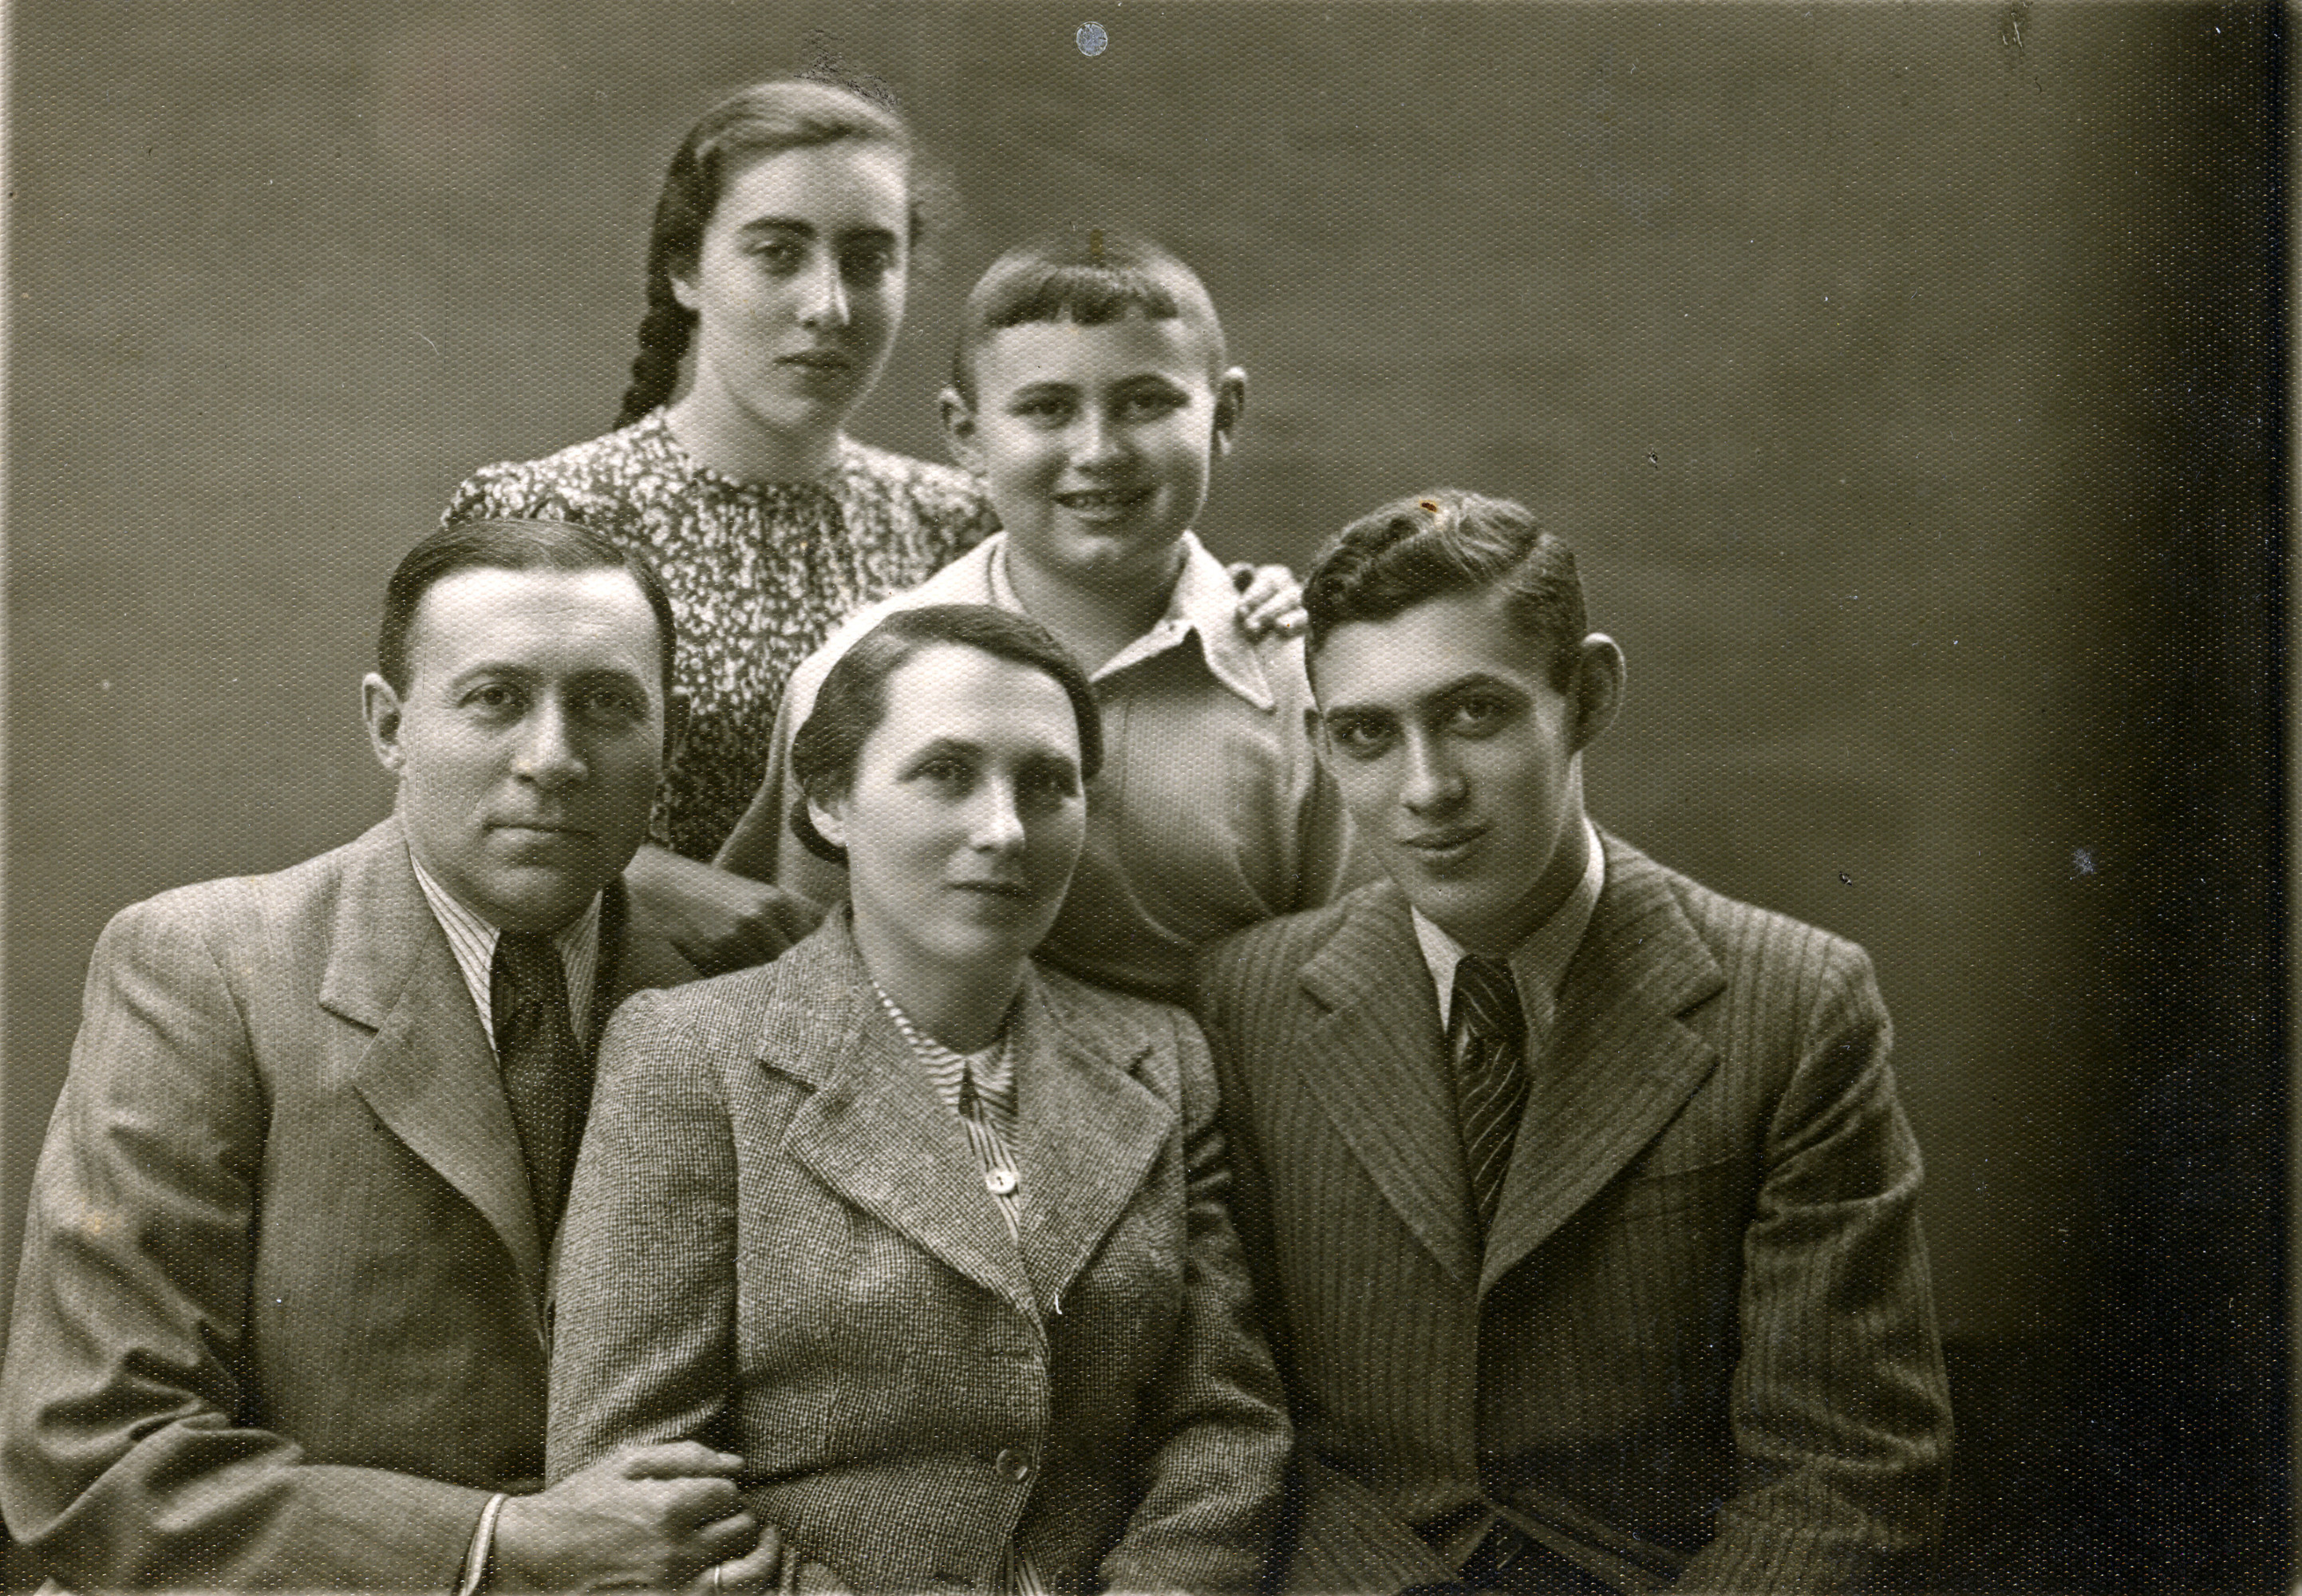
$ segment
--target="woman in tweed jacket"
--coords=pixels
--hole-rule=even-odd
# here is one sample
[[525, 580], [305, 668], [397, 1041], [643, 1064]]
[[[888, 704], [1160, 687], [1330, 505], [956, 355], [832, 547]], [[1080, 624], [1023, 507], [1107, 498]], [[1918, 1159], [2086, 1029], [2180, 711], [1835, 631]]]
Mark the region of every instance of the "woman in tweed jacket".
[[777, 962], [627, 1004], [602, 1039], [597, 1096], [563, 1231], [548, 1453], [555, 1479], [626, 1443], [693, 1438], [743, 1455], [746, 1504], [791, 1550], [859, 1589], [1007, 1591], [1251, 1589], [1267, 1544], [1290, 1437], [1278, 1381], [1250, 1316], [1246, 1275], [1230, 1223], [1212, 1069], [1195, 1023], [1180, 1011], [1084, 986], [1029, 961], [1061, 903], [1082, 836], [1085, 785], [1101, 757], [1098, 711], [1078, 666], [1031, 620], [983, 606], [944, 606], [894, 615], [842, 659], [793, 748], [802, 839], [848, 864], [850, 906]]

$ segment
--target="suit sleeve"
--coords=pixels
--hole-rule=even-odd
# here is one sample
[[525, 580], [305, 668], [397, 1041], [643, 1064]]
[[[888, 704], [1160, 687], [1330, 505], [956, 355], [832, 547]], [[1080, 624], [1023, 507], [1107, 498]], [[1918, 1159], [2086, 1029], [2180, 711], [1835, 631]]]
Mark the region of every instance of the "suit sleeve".
[[1834, 1590], [1901, 1578], [1937, 1530], [1952, 1425], [1918, 1205], [1920, 1154], [1895, 1093], [1888, 1021], [1866, 956], [1850, 945], [1836, 943], [1802, 1040], [1800, 1057], [1767, 1131], [1764, 1177], [1745, 1238], [1740, 1319], [1743, 1348], [1733, 1382], [1731, 1417], [1740, 1458], [1740, 1491], [1720, 1508], [1717, 1534], [1680, 1575], [1680, 1591]]
[[1152, 1441], [1143, 1498], [1100, 1570], [1106, 1589], [1116, 1590], [1250, 1591], [1256, 1586], [1277, 1523], [1285, 1468], [1292, 1441], [1282, 1388], [1253, 1318], [1249, 1276], [1228, 1214], [1230, 1181], [1211, 1062], [1198, 1028], [1181, 1011], [1172, 1011], [1178, 1064], [1181, 1142], [1186, 1160], [1185, 1297], [1182, 1325], [1164, 1375], [1144, 1399], [1137, 1429]]
[[620, 1007], [601, 1040], [594, 1100], [565, 1215], [559, 1273], [546, 1463], [550, 1480], [563, 1479], [624, 1446], [693, 1439], [717, 1442], [718, 1422], [735, 1388], [735, 1162], [729, 1115], [716, 1064], [683, 1048], [658, 994], [643, 992]]
[[307, 1464], [298, 1444], [250, 1421], [259, 1411], [247, 1322], [268, 1107], [230, 973], [205, 937], [200, 911], [175, 896], [126, 910], [107, 927], [92, 957], [72, 1059], [34, 1179], [0, 1401], [0, 1502], [10, 1528], [53, 1577], [78, 1590], [185, 1585], [447, 1590], [455, 1581], [486, 1493], [380, 1469]]

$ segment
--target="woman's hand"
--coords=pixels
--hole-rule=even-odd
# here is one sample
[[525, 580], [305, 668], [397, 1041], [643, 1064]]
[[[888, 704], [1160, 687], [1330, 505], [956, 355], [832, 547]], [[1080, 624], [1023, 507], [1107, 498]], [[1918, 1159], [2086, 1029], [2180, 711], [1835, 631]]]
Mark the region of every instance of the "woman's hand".
[[786, 1547], [777, 1527], [770, 1524], [761, 1529], [759, 1542], [749, 1555], [709, 1568], [689, 1586], [689, 1596], [850, 1596], [851, 1587], [832, 1569]]
[[710, 975], [771, 961], [816, 927], [824, 912], [814, 902], [781, 887], [730, 873], [651, 844], [642, 844], [624, 874], [634, 906], [703, 974]]
[[687, 1580], [691, 1570], [710, 1567], [752, 1541], [758, 1525], [742, 1507], [732, 1477], [743, 1460], [690, 1441], [629, 1449], [610, 1456], [534, 1495], [511, 1497], [497, 1518], [489, 1582], [491, 1590], [558, 1592], [639, 1586], [659, 1588]]
[[1252, 639], [1274, 632], [1281, 636], [1298, 636], [1307, 628], [1307, 616], [1301, 604], [1303, 588], [1288, 567], [1278, 564], [1257, 567], [1242, 561], [1227, 567], [1233, 583], [1242, 594], [1236, 611], [1240, 628]]

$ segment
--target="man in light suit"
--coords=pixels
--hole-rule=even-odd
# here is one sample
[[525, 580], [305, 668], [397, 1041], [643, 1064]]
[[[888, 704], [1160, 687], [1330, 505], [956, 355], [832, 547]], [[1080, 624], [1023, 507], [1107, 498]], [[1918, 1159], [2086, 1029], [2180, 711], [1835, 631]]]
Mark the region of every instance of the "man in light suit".
[[458, 525], [419, 543], [390, 582], [377, 670], [363, 685], [373, 746], [400, 783], [394, 815], [355, 842], [286, 871], [181, 888], [121, 912], [95, 949], [73, 1058], [36, 1175], [0, 1396], [0, 1507], [43, 1571], [69, 1586], [474, 1590], [743, 1579], [757, 1525], [735, 1508], [731, 1457], [693, 1445], [618, 1457], [540, 1495], [548, 1368], [547, 1261], [589, 1095], [593, 1039], [623, 994], [693, 976], [669, 945], [629, 918], [618, 876], [643, 834], [667, 742], [673, 618], [655, 573], [591, 533], [550, 522]]
[[1865, 954], [1849, 942], [1712, 893], [1593, 827], [1584, 814], [1580, 758], [1617, 712], [1624, 670], [1616, 643], [1587, 631], [1571, 553], [1516, 504], [1447, 490], [1388, 506], [1347, 528], [1307, 584], [1316, 735], [1359, 832], [1391, 875], [1326, 909], [1248, 929], [1202, 954], [1199, 1011], [1217, 1057], [1240, 1191], [1238, 1213], [1299, 1432], [1290, 1588], [1305, 1591], [1825, 1590], [1888, 1581], [1933, 1533], [1952, 1429], [1916, 1205], [1920, 1165], [1887, 1065], [1889, 1026]]

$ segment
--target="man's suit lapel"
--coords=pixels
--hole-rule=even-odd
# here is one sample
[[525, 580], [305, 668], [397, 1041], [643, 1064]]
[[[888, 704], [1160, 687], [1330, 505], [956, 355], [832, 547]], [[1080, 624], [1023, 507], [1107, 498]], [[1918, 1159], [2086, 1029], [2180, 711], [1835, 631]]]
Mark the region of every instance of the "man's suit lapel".
[[319, 1001], [323, 1007], [373, 1034], [352, 1059], [353, 1083], [385, 1125], [473, 1204], [501, 1237], [540, 1312], [546, 1265], [525, 1163], [493, 1053], [449, 944], [415, 878], [398, 821], [387, 820], [360, 839], [361, 857], [346, 869]]
[[1568, 967], [1550, 1036], [1531, 1071], [1529, 1095], [1481, 1273], [1483, 1292], [1551, 1235], [1651, 1141], [1717, 1064], [1714, 1050], [1677, 1016], [1725, 987], [1725, 975], [1680, 908], [1665, 873], [1641, 853], [1609, 837], [1606, 881], [1589, 929]]
[[1478, 1277], [1479, 1247], [1433, 988], [1402, 895], [1388, 882], [1355, 897], [1333, 935], [1306, 963], [1298, 978], [1305, 990], [1328, 1011], [1312, 1025], [1297, 1067], [1353, 1153], [1409, 1230], [1450, 1278], [1467, 1289]]
[[793, 1117], [786, 1140], [794, 1157], [849, 1204], [870, 1214], [968, 1278], [1003, 1297], [1036, 1323], [1039, 1313], [1015, 1244], [985, 1189], [983, 1176], [957, 1119], [939, 1101], [912, 1051], [878, 1003], [841, 912], [825, 934], [805, 941], [777, 962], [778, 985], [796, 1001], [782, 1007], [799, 1016], [791, 1030], [766, 1037], [760, 1063], [815, 1088]]
[[1068, 1024], [1046, 989], [1031, 978], [1016, 1009], [1014, 1037], [1018, 1113], [1016, 1155], [1024, 1193], [1020, 1240], [1023, 1259], [1041, 1303], [1056, 1304], [1134, 1197], [1176, 1124], [1176, 1113], [1133, 1077], [1130, 1071], [1155, 1046], [1149, 1035], [1126, 1021], [1090, 1036]]

